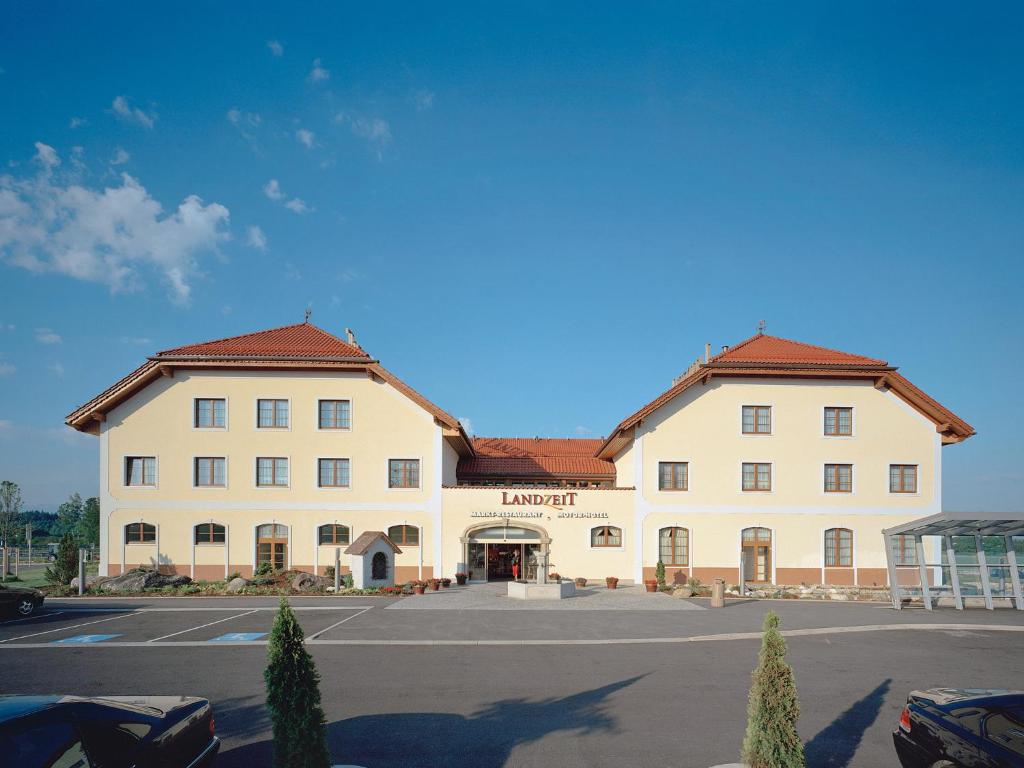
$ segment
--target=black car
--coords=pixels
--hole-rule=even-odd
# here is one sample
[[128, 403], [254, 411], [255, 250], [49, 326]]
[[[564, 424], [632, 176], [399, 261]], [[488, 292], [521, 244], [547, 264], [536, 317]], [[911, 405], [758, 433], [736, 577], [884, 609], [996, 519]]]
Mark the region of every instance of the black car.
[[893, 735], [896, 751], [903, 768], [1021, 768], [1024, 764], [1024, 692], [1003, 690], [935, 688], [911, 693]]
[[0, 763], [22, 768], [191, 768], [213, 766], [221, 742], [214, 734], [214, 720], [209, 700], [195, 697], [156, 696], [152, 697], [0, 696]]
[[0, 583], [0, 614], [15, 613], [23, 617], [31, 616], [42, 604], [44, 600], [44, 593], [34, 588], [14, 586]]

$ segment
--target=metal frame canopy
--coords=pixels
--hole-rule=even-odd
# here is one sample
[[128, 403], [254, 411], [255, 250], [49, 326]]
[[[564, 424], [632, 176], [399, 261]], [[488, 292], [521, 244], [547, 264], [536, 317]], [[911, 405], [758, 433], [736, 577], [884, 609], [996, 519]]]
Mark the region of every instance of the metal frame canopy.
[[[1009, 571], [1014, 604], [1017, 610], [1024, 610], [1024, 596], [1021, 584], [1024, 562], [1018, 563], [1013, 537], [1024, 537], [1024, 512], [945, 512], [905, 523], [883, 530], [891, 595], [894, 609], [902, 609], [901, 597], [920, 589], [925, 609], [932, 610], [932, 593], [944, 592], [946, 587], [929, 586], [928, 568], [948, 568], [955, 608], [963, 611], [964, 603], [961, 587], [960, 569], [977, 570], [986, 609], [994, 609], [994, 599], [1008, 599], [1008, 595], [993, 595], [990, 575], [992, 570]], [[894, 536], [914, 536], [920, 579], [920, 587], [899, 586], [897, 578], [897, 568], [894, 558]], [[982, 537], [1001, 536], [1005, 549], [1005, 560], [991, 564], [987, 561]], [[977, 563], [959, 563], [953, 542], [953, 537], [973, 537], [975, 544], [973, 553]], [[923, 536], [941, 537], [945, 562], [926, 563]]]

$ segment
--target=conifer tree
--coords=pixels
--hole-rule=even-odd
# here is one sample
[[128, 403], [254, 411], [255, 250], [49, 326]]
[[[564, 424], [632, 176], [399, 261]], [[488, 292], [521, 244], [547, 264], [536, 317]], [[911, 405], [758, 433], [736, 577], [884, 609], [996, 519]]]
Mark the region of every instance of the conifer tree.
[[78, 574], [78, 550], [77, 543], [72, 533], [68, 532], [63, 535], [59, 543], [55, 559], [50, 567], [45, 570], [45, 577], [48, 583], [55, 585], [68, 585]]
[[330, 768], [330, 758], [326, 744], [325, 721], [318, 684], [319, 678], [314, 662], [304, 645], [304, 634], [287, 600], [282, 597], [270, 638], [268, 652], [268, 665], [264, 674], [267, 692], [267, 705], [272, 723], [274, 747], [274, 768]]
[[804, 768], [805, 761], [802, 743], [796, 731], [796, 723], [799, 716], [799, 707], [793, 669], [785, 662], [786, 644], [778, 629], [779, 617], [773, 612], [769, 612], [764, 619], [764, 634], [757, 668], [753, 671], [748, 703], [748, 722], [742, 750], [743, 762], [753, 768]]

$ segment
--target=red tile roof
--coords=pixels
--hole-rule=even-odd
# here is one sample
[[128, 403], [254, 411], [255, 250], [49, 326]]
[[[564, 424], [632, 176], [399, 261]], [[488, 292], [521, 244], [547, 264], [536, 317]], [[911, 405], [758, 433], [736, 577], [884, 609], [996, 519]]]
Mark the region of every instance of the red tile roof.
[[229, 357], [268, 358], [336, 358], [370, 360], [369, 355], [356, 344], [350, 344], [314, 325], [307, 323], [300, 323], [262, 331], [164, 350], [157, 353], [156, 358], [185, 357]]
[[862, 356], [764, 334], [760, 334], [749, 338], [714, 356], [710, 362], [714, 364], [772, 364], [886, 367], [886, 361]]
[[505, 479], [544, 478], [550, 479], [588, 477], [614, 478], [615, 468], [612, 462], [593, 457], [603, 441], [598, 439], [551, 438], [473, 438], [475, 457], [461, 459], [456, 470], [460, 479], [479, 478]]

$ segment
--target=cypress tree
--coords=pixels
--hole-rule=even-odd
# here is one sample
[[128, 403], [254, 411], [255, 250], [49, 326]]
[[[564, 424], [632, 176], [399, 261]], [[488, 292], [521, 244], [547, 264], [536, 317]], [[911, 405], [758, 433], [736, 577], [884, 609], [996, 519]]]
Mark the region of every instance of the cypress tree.
[[77, 543], [72, 533], [68, 532], [63, 535], [59, 543], [56, 557], [51, 566], [46, 569], [45, 576], [48, 583], [55, 585], [69, 585], [78, 574], [78, 550]]
[[318, 684], [319, 676], [312, 658], [304, 646], [304, 634], [287, 600], [282, 597], [270, 638], [268, 652], [268, 665], [264, 673], [267, 692], [267, 705], [273, 726], [274, 756], [274, 768], [329, 768], [331, 763], [326, 743], [325, 721]]
[[757, 668], [753, 671], [748, 703], [748, 722], [742, 750], [742, 761], [752, 768], [804, 768], [805, 761], [802, 743], [796, 731], [796, 723], [799, 716], [799, 707], [793, 669], [785, 662], [786, 644], [778, 629], [779, 617], [773, 612], [769, 612], [764, 619], [764, 634]]

